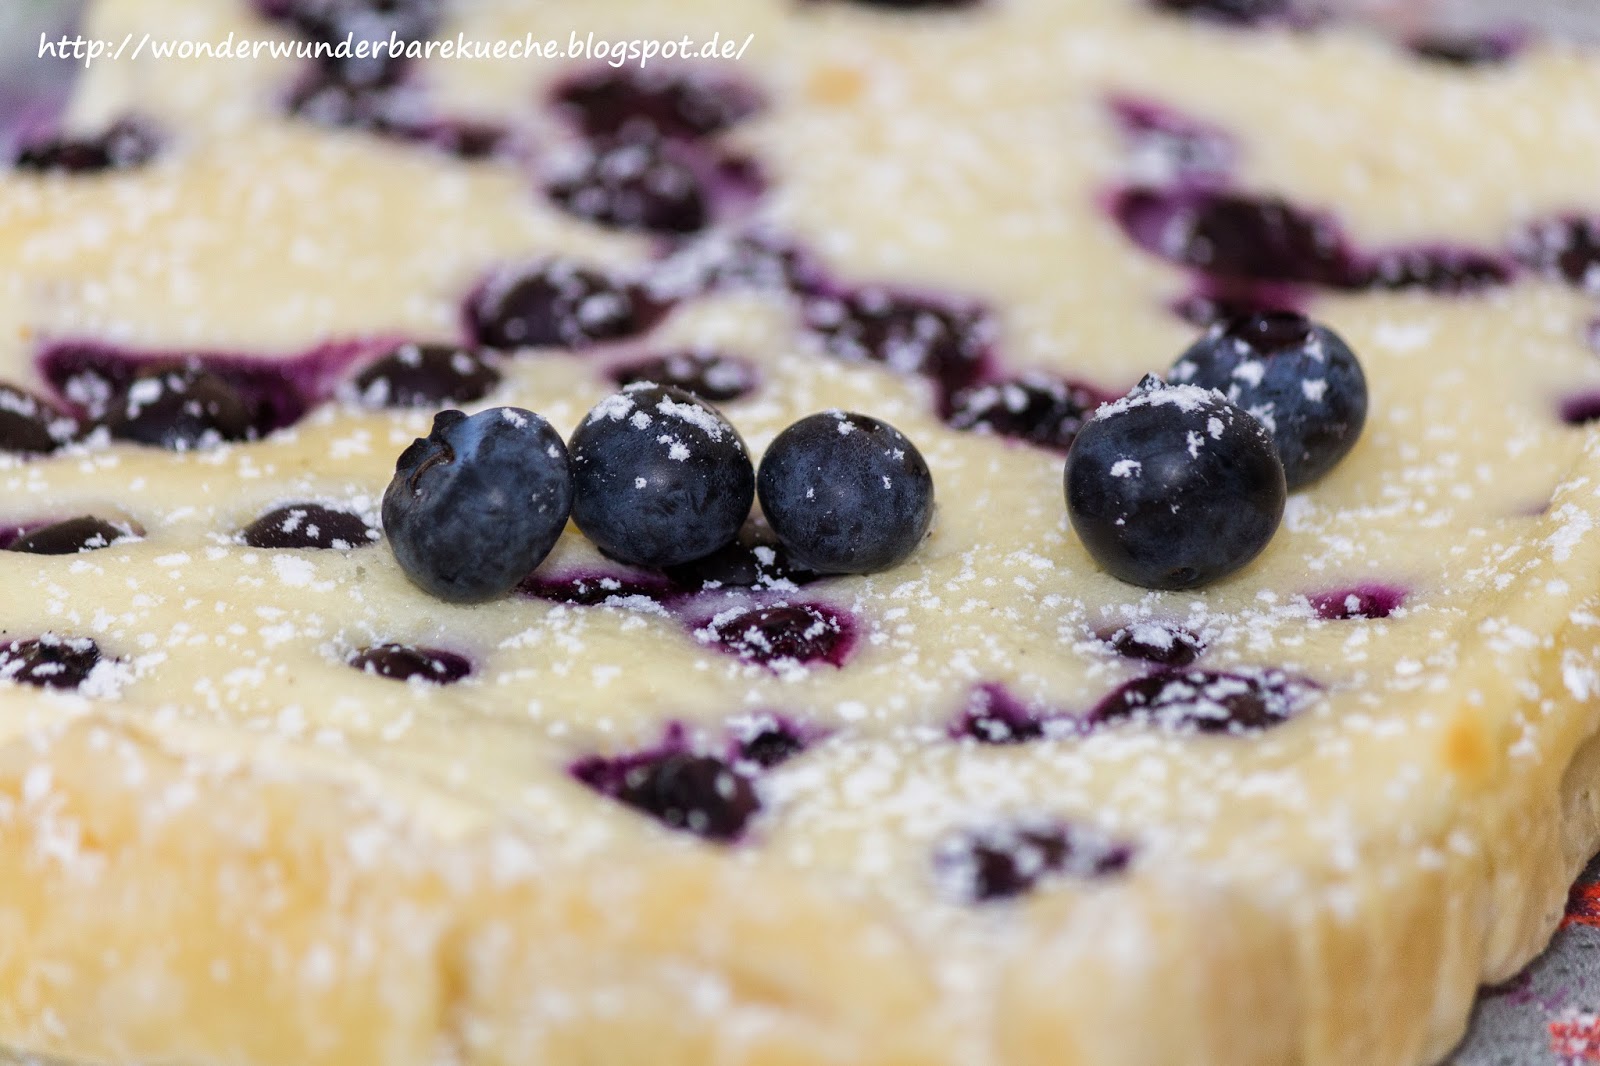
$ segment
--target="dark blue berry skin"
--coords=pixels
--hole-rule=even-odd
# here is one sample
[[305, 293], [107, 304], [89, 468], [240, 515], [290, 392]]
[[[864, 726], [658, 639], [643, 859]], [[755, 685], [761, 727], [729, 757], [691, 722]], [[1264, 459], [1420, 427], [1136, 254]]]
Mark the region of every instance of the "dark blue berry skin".
[[13, 162], [16, 169], [43, 173], [88, 174], [134, 168], [152, 160], [160, 149], [160, 139], [154, 131], [143, 123], [132, 119], [122, 119], [112, 124], [99, 134], [83, 136], [61, 136], [29, 143], [20, 149]]
[[1270, 435], [1251, 415], [1214, 393], [1191, 386], [1169, 386], [1150, 375], [1124, 399], [1103, 407], [1079, 433], [1067, 458], [1064, 481], [1069, 519], [1087, 550], [1104, 569], [1122, 581], [1148, 588], [1176, 590], [1208, 584], [1241, 569], [1267, 545], [1281, 521], [1286, 498], [1285, 476]]
[[530, 347], [566, 347], [575, 349], [645, 333], [667, 310], [636, 285], [563, 260], [551, 260], [499, 272], [473, 294], [466, 306], [468, 328], [478, 343], [497, 350]]
[[770, 527], [795, 561], [822, 574], [869, 573], [888, 569], [911, 555], [924, 539], [933, 519], [935, 483], [917, 447], [893, 426], [861, 414], [829, 410], [800, 420], [781, 432], [764, 455], [757, 481], [759, 499]]
[[1367, 382], [1355, 354], [1335, 332], [1295, 312], [1273, 312], [1248, 316], [1211, 326], [1176, 362], [1169, 375], [1171, 382], [1218, 390], [1261, 422], [1273, 435], [1290, 492], [1306, 486], [1328, 473], [1354, 446], [1364, 426], [1368, 404]]
[[1097, 878], [1122, 873], [1133, 859], [1133, 849], [1082, 828], [1044, 819], [1032, 819], [999, 824], [947, 836], [934, 852], [935, 875], [957, 901], [975, 904], [1005, 901], [1031, 892], [1044, 879], [1059, 877]]
[[571, 509], [572, 487], [566, 448], [555, 430], [542, 417], [519, 408], [492, 408], [470, 417], [456, 410], [436, 414], [429, 438], [416, 440], [400, 457], [382, 505], [383, 526], [397, 559], [413, 583], [439, 598], [456, 602], [479, 602], [507, 593], [540, 564], [557, 541]]
[[112, 438], [178, 451], [209, 447], [225, 442], [255, 440], [261, 433], [262, 413], [247, 395], [224, 377], [205, 368], [198, 361], [192, 360], [176, 365], [151, 367], [138, 373], [102, 420]]
[[240, 531], [239, 538], [247, 546], [264, 549], [314, 549], [347, 551], [366, 546], [376, 541], [380, 535], [359, 516], [351, 512], [335, 510], [318, 504], [297, 504], [278, 508], [259, 517]]
[[653, 752], [610, 758], [595, 756], [581, 761], [572, 767], [573, 776], [588, 787], [660, 822], [664, 826], [718, 843], [732, 843], [743, 834], [747, 824], [760, 810], [760, 799], [749, 776], [717, 757], [668, 748]]
[[468, 403], [481, 399], [501, 383], [501, 373], [490, 363], [488, 354], [452, 345], [407, 343], [399, 346], [364, 369], [353, 379], [350, 390], [357, 402], [370, 407], [409, 408]]
[[683, 390], [646, 382], [624, 388], [593, 408], [570, 438], [574, 492], [572, 518], [579, 528], [605, 555], [628, 564], [656, 567], [676, 566], [707, 556], [733, 541], [749, 514], [755, 492], [755, 475], [748, 451], [737, 431], [710, 404]]
[[38, 638], [15, 640], [0, 645], [0, 680], [9, 680], [42, 688], [75, 689], [82, 685], [102, 658], [102, 653], [95, 640], [46, 634]]
[[389, 643], [362, 648], [347, 659], [348, 665], [376, 676], [392, 680], [407, 681], [414, 677], [436, 684], [447, 685], [460, 680], [471, 673], [471, 663], [463, 656], [442, 650]]
[[0, 452], [27, 455], [41, 455], [54, 451], [77, 433], [78, 428], [74, 420], [65, 416], [45, 400], [9, 385], [0, 384]]
[[124, 539], [132, 540], [142, 536], [143, 531], [129, 524], [116, 524], [89, 514], [37, 527], [20, 534], [5, 547], [7, 551], [44, 555], [67, 555], [108, 547]]
[[594, 139], [634, 139], [660, 137], [683, 140], [701, 139], [720, 133], [760, 111], [762, 99], [752, 87], [737, 81], [712, 77], [701, 71], [688, 72], [656, 67], [618, 70], [607, 67], [585, 72], [559, 87], [552, 97], [557, 109], [585, 136]]

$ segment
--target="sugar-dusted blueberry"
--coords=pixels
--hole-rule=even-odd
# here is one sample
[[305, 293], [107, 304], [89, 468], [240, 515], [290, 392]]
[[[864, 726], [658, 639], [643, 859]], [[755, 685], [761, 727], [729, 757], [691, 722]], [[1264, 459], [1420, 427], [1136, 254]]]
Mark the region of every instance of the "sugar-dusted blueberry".
[[744, 440], [713, 406], [686, 391], [650, 383], [637, 383], [605, 399], [590, 411], [570, 438], [574, 495], [572, 516], [579, 529], [606, 555], [624, 563], [656, 567], [673, 566], [701, 558], [732, 542], [748, 517], [755, 493], [755, 474]]
[[499, 385], [502, 374], [493, 364], [490, 354], [454, 345], [405, 343], [398, 346], [363, 369], [352, 381], [350, 390], [357, 402], [369, 407], [436, 407], [446, 404], [468, 403], [481, 399]]
[[311, 68], [289, 91], [284, 110], [291, 116], [326, 127], [356, 130], [393, 140], [423, 146], [470, 162], [495, 155], [508, 142], [509, 134], [504, 128], [489, 122], [437, 116], [421, 86], [407, 82], [351, 83], [338, 73], [322, 67]]
[[221, 443], [253, 440], [259, 435], [258, 413], [245, 395], [224, 377], [205, 368], [197, 361], [192, 360], [173, 365], [148, 367], [138, 372], [106, 413], [102, 423], [113, 438], [179, 451], [210, 447]]
[[754, 391], [759, 382], [759, 376], [754, 366], [747, 360], [710, 349], [697, 349], [672, 352], [617, 366], [610, 373], [611, 379], [619, 386], [648, 382], [679, 388], [716, 403], [739, 399]]
[[947, 410], [951, 396], [979, 380], [986, 365], [995, 326], [984, 309], [872, 286], [841, 294], [813, 293], [803, 304], [804, 325], [818, 336], [826, 353], [850, 361], [876, 361], [902, 373], [927, 376], [939, 387], [941, 412]]
[[987, 903], [1015, 898], [1034, 889], [1040, 882], [1053, 877], [1097, 878], [1122, 872], [1132, 859], [1132, 849], [1085, 827], [1068, 825], [1051, 819], [1030, 818], [954, 833], [944, 838], [935, 849], [933, 861], [935, 878], [949, 898], [966, 903]]
[[1140, 621], [1127, 624], [1105, 633], [1100, 638], [1114, 651], [1123, 657], [1171, 667], [1186, 666], [1194, 662], [1205, 649], [1205, 641], [1187, 628], [1171, 623], [1148, 621]]
[[808, 736], [807, 731], [783, 719], [767, 715], [745, 724], [734, 744], [733, 754], [736, 764], [746, 764], [763, 769], [770, 769], [789, 761], [805, 751], [812, 737]]
[[484, 601], [510, 591], [542, 562], [557, 541], [571, 510], [572, 488], [567, 451], [558, 433], [538, 414], [512, 407], [499, 407], [469, 417], [454, 409], [436, 414], [429, 437], [417, 440], [400, 455], [383, 501], [382, 522], [395, 556], [408, 577], [423, 590], [451, 602]]
[[818, 580], [822, 575], [794, 561], [782, 545], [758, 539], [747, 540], [741, 538], [702, 558], [664, 568], [665, 575], [679, 588], [691, 594], [708, 590], [757, 589], [791, 590]]
[[638, 335], [650, 329], [666, 310], [638, 286], [565, 260], [550, 260], [502, 272], [489, 280], [467, 303], [468, 322], [478, 342], [492, 348], [553, 347], [582, 348], [600, 342]]
[[1366, 583], [1347, 588], [1337, 589], [1311, 595], [1308, 599], [1319, 618], [1330, 620], [1369, 619], [1386, 619], [1403, 605], [1406, 597], [1406, 590], [1394, 585], [1379, 583]]
[[820, 663], [842, 666], [854, 648], [854, 633], [846, 618], [829, 608], [814, 603], [780, 603], [759, 606], [734, 608], [714, 617], [696, 631], [696, 637], [746, 661], [775, 668]]
[[42, 455], [53, 451], [73, 438], [79, 430], [75, 420], [63, 414], [46, 401], [32, 394], [5, 384], [0, 384], [0, 451], [24, 455]]
[[1155, 589], [1187, 589], [1214, 582], [1242, 568], [1264, 549], [1279, 525], [1286, 501], [1285, 475], [1271, 436], [1252, 415], [1211, 391], [1191, 385], [1167, 385], [1151, 374], [1124, 398], [1103, 407], [1078, 435], [1067, 458], [1064, 480], [1070, 522], [1087, 550], [1104, 569], [1124, 582]]
[[1068, 449], [1085, 420], [1106, 397], [1093, 390], [1041, 372], [1031, 372], [1012, 379], [979, 385], [958, 391], [951, 399], [947, 424], [956, 429], [997, 435], [1064, 452]]
[[1290, 491], [1303, 487], [1328, 473], [1355, 445], [1364, 426], [1368, 404], [1367, 382], [1356, 355], [1338, 334], [1296, 312], [1270, 312], [1212, 325], [1176, 362], [1169, 375], [1170, 381], [1218, 390], [1257, 419], [1272, 434]]
[[710, 198], [695, 168], [667, 142], [644, 139], [593, 147], [546, 182], [545, 193], [553, 203], [570, 214], [599, 224], [622, 229], [673, 235], [691, 234], [704, 228], [710, 220]]
[[416, 647], [394, 643], [386, 643], [360, 648], [346, 660], [349, 665], [361, 671], [392, 680], [407, 681], [413, 678], [441, 685], [454, 683], [469, 675], [472, 669], [470, 661], [459, 654], [432, 648]]
[[46, 688], [75, 689], [82, 685], [102, 659], [102, 651], [93, 639], [47, 633], [36, 638], [13, 640], [0, 645], [0, 679]]
[[16, 169], [37, 172], [54, 172], [66, 174], [89, 174], [133, 168], [149, 162], [160, 149], [160, 138], [148, 124], [137, 119], [125, 118], [115, 122], [99, 133], [82, 135], [61, 135], [24, 144], [12, 162]]
[[657, 820], [667, 828], [687, 832], [713, 842], [728, 843], [739, 838], [762, 805], [753, 783], [747, 775], [716, 756], [668, 748], [661, 751], [609, 759], [598, 756], [581, 761], [571, 769], [575, 778], [591, 788]]
[[1502, 254], [1444, 245], [1425, 245], [1384, 250], [1371, 257], [1358, 279], [1361, 287], [1378, 290], [1400, 290], [1417, 289], [1445, 294], [1468, 294], [1507, 284], [1516, 275], [1515, 262]]
[[731, 233], [714, 228], [679, 246], [655, 265], [650, 278], [651, 291], [685, 298], [712, 291], [754, 289], [815, 293], [821, 288], [822, 270], [809, 254], [783, 235], [760, 229]]
[[298, 503], [279, 507], [257, 518], [238, 532], [239, 540], [247, 546], [264, 549], [317, 549], [346, 551], [370, 545], [378, 540], [380, 533], [357, 514], [312, 503]]
[[599, 68], [581, 73], [557, 87], [553, 97], [554, 106], [585, 136], [593, 139], [636, 138], [700, 139], [721, 133], [755, 114], [763, 106], [760, 94], [750, 86], [716, 72], [652, 66], [644, 68]]
[[1107, 107], [1131, 156], [1130, 165], [1135, 172], [1165, 179], [1224, 176], [1231, 170], [1238, 153], [1234, 137], [1213, 123], [1187, 115], [1164, 102], [1119, 94], [1108, 99]]
[[45, 555], [66, 555], [105, 548], [121, 542], [138, 539], [143, 535], [143, 530], [133, 523], [110, 521], [90, 515], [84, 515], [33, 528], [17, 535], [6, 547], [7, 551]]
[[1570, 284], [1600, 293], [1600, 217], [1570, 216], [1537, 223], [1518, 235], [1512, 244], [1520, 259], [1547, 276], [1563, 279]]
[[869, 573], [887, 569], [905, 560], [918, 548], [931, 526], [934, 509], [934, 481], [925, 461], [913, 443], [890, 424], [865, 415], [834, 410], [805, 417], [780, 433], [764, 455], [757, 481], [762, 510], [774, 533], [795, 560], [820, 573]]
[[1000, 745], [1022, 743], [1043, 738], [1046, 734], [1046, 720], [1043, 716], [1017, 699], [1003, 685], [988, 683], [974, 687], [951, 727], [951, 736], [956, 739], [970, 738], [980, 743]]
[[1304, 679], [1276, 669], [1227, 672], [1193, 669], [1177, 671], [1164, 671], [1131, 680], [1112, 692], [1095, 709], [1088, 720], [1090, 725], [1105, 725], [1127, 720], [1146, 722], [1168, 729], [1198, 731], [1204, 733], [1242, 733], [1259, 731], [1282, 723], [1304, 708], [1317, 686]]

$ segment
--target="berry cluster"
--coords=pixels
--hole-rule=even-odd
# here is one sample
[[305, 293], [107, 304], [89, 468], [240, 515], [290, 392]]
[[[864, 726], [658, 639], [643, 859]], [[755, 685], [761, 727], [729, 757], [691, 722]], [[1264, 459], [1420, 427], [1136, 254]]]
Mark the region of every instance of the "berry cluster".
[[523, 582], [552, 549], [569, 517], [603, 554], [622, 563], [659, 568], [684, 567], [727, 551], [745, 523], [757, 495], [774, 534], [793, 563], [821, 574], [866, 573], [892, 567], [914, 552], [933, 520], [933, 478], [913, 443], [891, 425], [863, 415], [829, 410], [800, 420], [776, 437], [757, 470], [740, 435], [714, 406], [689, 391], [649, 381], [633, 382], [594, 407], [565, 444], [546, 420], [529, 411], [501, 406], [470, 417], [456, 410], [438, 414], [429, 437], [415, 441], [401, 456], [383, 502], [383, 522], [397, 559], [416, 585], [445, 600], [471, 603], [504, 594]]

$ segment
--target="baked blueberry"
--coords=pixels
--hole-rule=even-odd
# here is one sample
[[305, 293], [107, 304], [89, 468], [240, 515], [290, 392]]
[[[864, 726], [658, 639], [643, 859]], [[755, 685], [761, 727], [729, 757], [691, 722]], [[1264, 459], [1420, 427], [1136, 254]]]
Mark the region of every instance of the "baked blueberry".
[[733, 541], [749, 514], [755, 491], [755, 474], [743, 439], [715, 408], [689, 392], [651, 383], [638, 383], [612, 395], [593, 408], [571, 436], [574, 523], [605, 555], [625, 563], [657, 568], [699, 560]]
[[552, 575], [534, 572], [517, 585], [517, 592], [553, 602], [584, 606], [600, 606], [641, 598], [660, 603], [674, 598], [679, 592], [668, 579], [648, 571], [621, 574], [591, 573], [573, 573]]
[[258, 413], [244, 395], [226, 379], [193, 360], [174, 365], [148, 367], [138, 372], [109, 408], [102, 422], [113, 438], [179, 451], [213, 446], [221, 443], [254, 440], [258, 435]]
[[940, 413], [947, 413], [953, 394], [977, 382], [985, 367], [995, 326], [983, 308], [950, 304], [929, 298], [873, 286], [841, 294], [812, 294], [802, 305], [805, 326], [818, 335], [826, 352], [842, 360], [880, 362], [899, 372], [927, 376], [940, 388]]
[[78, 430], [76, 422], [39, 397], [8, 385], [0, 384], [0, 451], [25, 455], [39, 455], [51, 452], [74, 437]]
[[315, 504], [306, 503], [279, 507], [257, 518], [239, 532], [239, 540], [247, 546], [264, 549], [295, 549], [302, 548], [346, 551], [372, 544], [379, 538], [379, 532], [358, 515]]
[[539, 415], [516, 408], [500, 406], [469, 417], [454, 409], [436, 414], [429, 437], [417, 440], [401, 454], [383, 500], [382, 521], [394, 554], [409, 578], [423, 590], [451, 602], [485, 601], [511, 590], [543, 561], [559, 537], [572, 505], [572, 487], [566, 448], [556, 431]]
[[1515, 57], [1525, 41], [1515, 32], [1470, 34], [1433, 34], [1415, 37], [1405, 43], [1408, 50], [1418, 57], [1451, 66], [1467, 68], [1502, 64]]
[[37, 638], [14, 640], [0, 645], [0, 680], [9, 680], [38, 687], [65, 689], [75, 689], [82, 685], [102, 659], [102, 653], [95, 641], [89, 638], [76, 638], [47, 633]]
[[401, 76], [407, 63], [404, 58], [389, 54], [387, 46], [392, 37], [405, 44], [430, 37], [437, 30], [441, 13], [439, 0], [258, 0], [257, 6], [263, 17], [285, 24], [313, 41], [340, 44], [350, 35], [356, 41], [384, 41], [383, 55], [316, 56], [317, 63], [336, 77], [352, 85], [391, 84]]
[[1105, 634], [1101, 637], [1115, 652], [1123, 657], [1173, 667], [1186, 666], [1194, 662], [1205, 649], [1205, 643], [1200, 637], [1183, 627], [1167, 623], [1149, 622], [1136, 622], [1118, 628]]
[[1163, 671], [1129, 681], [1107, 696], [1090, 715], [1089, 725], [1100, 725], [1127, 720], [1151, 723], [1166, 729], [1238, 733], [1259, 731], [1281, 723], [1301, 710], [1316, 687], [1306, 680], [1275, 670], [1221, 672], [1195, 669], [1180, 671]]
[[367, 673], [393, 680], [405, 681], [415, 678], [437, 684], [452, 684], [471, 673], [471, 663], [464, 657], [454, 653], [431, 648], [421, 648], [393, 643], [386, 643], [359, 649], [347, 659], [348, 665]]
[[1370, 583], [1311, 595], [1308, 599], [1319, 618], [1330, 620], [1371, 619], [1387, 618], [1402, 606], [1406, 597], [1406, 590], [1393, 585]]
[[1562, 278], [1570, 284], [1594, 291], [1600, 291], [1600, 218], [1574, 216], [1539, 223], [1518, 236], [1515, 245], [1521, 259], [1547, 276]]
[[1045, 718], [1019, 701], [1002, 685], [989, 683], [975, 687], [969, 695], [967, 702], [951, 727], [951, 734], [954, 739], [970, 738], [980, 743], [1000, 745], [1022, 743], [1043, 738], [1046, 732]]
[[1187, 589], [1210, 583], [1241, 569], [1267, 545], [1281, 521], [1286, 499], [1285, 475], [1271, 436], [1253, 416], [1216, 393], [1191, 385], [1167, 385], [1151, 374], [1125, 398], [1102, 407], [1078, 435], [1067, 458], [1064, 477], [1067, 508], [1072, 525], [1087, 550], [1104, 569], [1124, 582], [1155, 589]]
[[731, 842], [738, 838], [761, 805], [750, 777], [715, 756], [670, 749], [654, 753], [610, 759], [596, 757], [582, 761], [572, 768], [573, 776], [591, 788], [653, 818], [669, 828], [684, 831], [714, 842]]
[[754, 391], [759, 381], [755, 367], [746, 360], [707, 349], [692, 349], [661, 355], [615, 367], [609, 375], [617, 385], [624, 386], [640, 382], [652, 382], [685, 390], [707, 400], [718, 403], [738, 399]]
[[1077, 432], [1096, 407], [1107, 398], [1092, 390], [1043, 373], [1034, 372], [1009, 380], [980, 385], [958, 391], [951, 399], [947, 424], [956, 429], [993, 434], [1064, 452], [1069, 448]]
[[695, 632], [697, 636], [742, 659], [765, 666], [827, 664], [841, 667], [854, 647], [853, 630], [844, 617], [826, 607], [809, 603], [781, 603], [770, 605], [736, 609], [716, 616]]
[[570, 214], [608, 227], [670, 235], [692, 234], [704, 228], [710, 220], [710, 197], [695, 166], [668, 142], [650, 139], [637, 139], [595, 146], [573, 165], [553, 176], [545, 185], [545, 192], [553, 203]]
[[554, 347], [582, 348], [595, 343], [637, 335], [651, 328], [666, 310], [639, 287], [565, 260], [551, 260], [503, 272], [491, 279], [467, 302], [468, 325], [478, 342], [491, 348]]
[[66, 555], [108, 547], [120, 541], [138, 539], [144, 532], [130, 523], [113, 523], [89, 514], [36, 527], [20, 534], [5, 547], [9, 551], [45, 555]]
[[487, 354], [452, 345], [407, 343], [400, 345], [365, 368], [352, 380], [351, 389], [357, 402], [369, 407], [437, 407], [442, 405], [468, 403], [481, 399], [501, 383], [501, 374], [492, 364]]
[[769, 769], [782, 764], [803, 753], [807, 749], [809, 739], [806, 731], [778, 718], [765, 718], [749, 725], [734, 745], [734, 760], [736, 765], [744, 764], [763, 769]]
[[1011, 899], [1032, 890], [1044, 879], [1059, 876], [1093, 878], [1121, 872], [1132, 859], [1132, 849], [1085, 829], [1045, 819], [1028, 819], [952, 834], [940, 842], [934, 852], [934, 873], [946, 894], [960, 902], [981, 903]]
[[797, 562], [820, 573], [868, 573], [888, 569], [910, 556], [923, 540], [934, 518], [934, 480], [925, 462], [913, 443], [891, 425], [861, 414], [831, 410], [804, 418], [785, 429], [771, 444], [762, 461], [757, 481], [762, 510], [775, 535]]
[[597, 140], [654, 138], [697, 139], [720, 133], [756, 113], [762, 105], [759, 94], [745, 84], [704, 72], [652, 66], [644, 68], [601, 68], [583, 73], [560, 85], [552, 97], [557, 108], [583, 135]]
[[1240, 26], [1256, 25], [1285, 17], [1290, 13], [1289, 0], [1150, 0], [1157, 10]]
[[822, 575], [795, 562], [781, 544], [739, 539], [702, 558], [664, 568], [665, 575], [679, 588], [690, 593], [720, 589], [794, 589], [819, 579]]
[[1218, 390], [1253, 416], [1271, 433], [1291, 492], [1324, 476], [1355, 446], [1364, 425], [1368, 404], [1367, 385], [1358, 359], [1337, 333], [1293, 311], [1255, 314], [1212, 326], [1177, 360], [1168, 376], [1171, 382]]
[[125, 169], [139, 166], [154, 158], [160, 147], [160, 139], [148, 125], [135, 119], [125, 118], [115, 122], [96, 135], [62, 135], [29, 143], [19, 150], [13, 162], [16, 169], [29, 171], [86, 174]]

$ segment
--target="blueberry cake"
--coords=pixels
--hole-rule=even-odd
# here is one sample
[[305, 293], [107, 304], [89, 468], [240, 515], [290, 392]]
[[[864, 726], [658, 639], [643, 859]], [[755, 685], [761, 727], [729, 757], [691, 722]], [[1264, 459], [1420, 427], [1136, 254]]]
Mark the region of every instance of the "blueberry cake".
[[[1416, 1064], [1439, 1060], [1461, 1035], [1476, 987], [1512, 975], [1556, 927], [1566, 886], [1600, 840], [1600, 331], [1600, 58], [1537, 38], [1423, 47], [1268, 2], [1229, 0], [593, 0], [157, 0], [89, 7], [93, 37], [503, 39], [754, 38], [744, 60], [652, 63], [256, 59], [98, 63], [82, 74], [60, 121], [26, 131], [0, 176], [0, 449], [0, 1046], [81, 1063], [255, 1066], [598, 1064], [946, 1066]], [[758, 460], [788, 426], [832, 409], [863, 413], [914, 441], [936, 492], [927, 539], [870, 573], [823, 573], [786, 548], [760, 513], [712, 554], [650, 566], [616, 561], [570, 523], [514, 591], [470, 604], [431, 594], [406, 577], [381, 509], [397, 461], [444, 411], [530, 410], [566, 441], [596, 404], [630, 383], [714, 402]], [[1063, 461], [1098, 407], [1207, 341], [1293, 348], [1327, 328], [1358, 354], [1369, 394], [1364, 428], [1335, 466], [1291, 471], [1277, 529], [1248, 565], [1200, 586], [1154, 590], [1120, 580], [1091, 557], [1063, 505]], [[1262, 385], [1258, 360], [1230, 365], [1230, 380]]]

